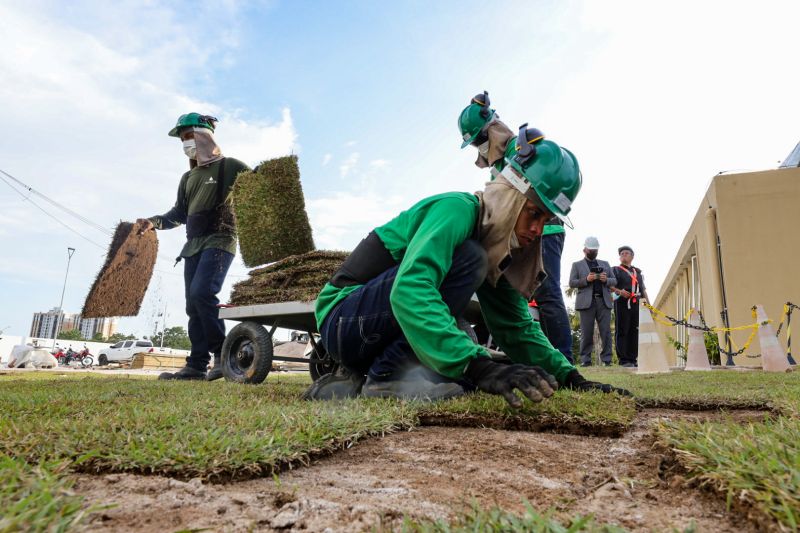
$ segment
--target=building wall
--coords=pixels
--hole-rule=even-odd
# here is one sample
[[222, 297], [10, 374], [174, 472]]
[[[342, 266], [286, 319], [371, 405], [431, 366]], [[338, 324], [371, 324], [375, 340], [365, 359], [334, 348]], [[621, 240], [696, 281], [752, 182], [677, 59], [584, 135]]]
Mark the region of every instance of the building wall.
[[[800, 168], [787, 168], [760, 172], [721, 175], [714, 178], [699, 207], [655, 301], [656, 307], [673, 316], [681, 317], [693, 304], [701, 309], [709, 325], [721, 325], [723, 283], [730, 326], [740, 326], [754, 323], [750, 308], [756, 304], [763, 304], [767, 314], [777, 326], [785, 302], [790, 301], [800, 306], [800, 279], [794, 273], [800, 259], [800, 240], [796, 233], [800, 228]], [[667, 334], [681, 341], [686, 339], [684, 329], [658, 325], [664, 341]], [[732, 332], [733, 341], [741, 348], [749, 335], [749, 331]], [[738, 365], [760, 364], [760, 358], [749, 358], [742, 354], [733, 360]], [[751, 355], [761, 353], [757, 338], [746, 353]], [[668, 347], [667, 351], [675, 365], [677, 351]], [[782, 334], [779, 341], [786, 347], [786, 336]], [[725, 338], [720, 335], [720, 341], [723, 346]], [[800, 312], [794, 318], [800, 320]]]
[[101, 333], [104, 338], [108, 338], [117, 331], [118, 317], [83, 319], [76, 313], [61, 313], [57, 307], [45, 313], [34, 313], [29, 336], [39, 338], [53, 338], [53, 332], [59, 319], [59, 333], [75, 329], [79, 330], [84, 339], [91, 339], [95, 333]]

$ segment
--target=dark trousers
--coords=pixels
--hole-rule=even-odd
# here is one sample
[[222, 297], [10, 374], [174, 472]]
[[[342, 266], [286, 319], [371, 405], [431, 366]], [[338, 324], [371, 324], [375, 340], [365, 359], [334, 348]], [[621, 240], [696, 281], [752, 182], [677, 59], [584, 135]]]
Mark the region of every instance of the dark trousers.
[[600, 360], [604, 363], [610, 363], [612, 358], [610, 325], [611, 317], [611, 309], [606, 307], [603, 298], [593, 297], [592, 302], [589, 308], [579, 310], [581, 334], [580, 353], [582, 364], [591, 364], [591, 359], [594, 342], [593, 339], [595, 321], [597, 323], [602, 344], [602, 350], [600, 356]]
[[208, 249], [185, 259], [184, 272], [186, 307], [186, 312], [189, 318], [188, 325], [188, 333], [191, 344], [191, 351], [186, 360], [188, 366], [201, 371], [205, 371], [213, 353], [215, 358], [219, 357], [225, 336], [224, 322], [219, 317], [217, 306], [219, 302], [217, 297], [234, 256], [230, 253], [219, 249]]
[[[390, 303], [390, 294], [399, 266], [395, 266], [380, 274], [352, 293], [331, 310], [323, 322], [320, 333], [323, 344], [332, 357], [346, 368], [361, 375], [368, 374], [372, 379], [381, 381], [401, 379], [406, 370], [421, 365], [395, 318]], [[477, 241], [467, 240], [454, 251], [452, 265], [438, 290], [452, 315], [457, 318], [464, 312], [473, 294], [485, 279], [487, 270], [487, 254]], [[431, 370], [432, 380], [437, 377]]]
[[615, 344], [620, 364], [638, 364], [638, 341], [639, 319], [639, 303], [632, 303], [628, 309], [628, 299], [620, 298], [615, 302]]
[[564, 233], [545, 235], [542, 240], [543, 264], [547, 277], [533, 294], [539, 309], [541, 327], [545, 335], [554, 347], [562, 353], [570, 362], [574, 363], [572, 352], [572, 339], [569, 318], [564, 301], [560, 283], [561, 257], [564, 244]]

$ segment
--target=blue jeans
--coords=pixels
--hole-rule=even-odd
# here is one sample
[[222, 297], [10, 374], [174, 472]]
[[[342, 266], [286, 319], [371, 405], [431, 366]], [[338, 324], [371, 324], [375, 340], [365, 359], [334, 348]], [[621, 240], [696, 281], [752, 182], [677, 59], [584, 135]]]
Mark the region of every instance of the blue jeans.
[[545, 235], [542, 240], [543, 264], [547, 277], [533, 294], [539, 308], [541, 326], [544, 333], [553, 346], [565, 356], [570, 363], [574, 363], [572, 352], [572, 339], [569, 318], [565, 305], [560, 285], [560, 275], [561, 259], [564, 243], [564, 233]]
[[185, 259], [184, 270], [186, 312], [189, 318], [188, 333], [191, 344], [191, 352], [186, 360], [187, 366], [205, 372], [211, 358], [210, 353], [214, 354], [215, 358], [219, 357], [225, 336], [225, 328], [223, 320], [219, 319], [217, 306], [219, 302], [217, 297], [234, 256], [230, 253], [219, 249], [207, 249]]
[[[407, 370], [421, 364], [414, 353], [393, 314], [389, 297], [399, 266], [395, 266], [377, 276], [349, 295], [331, 310], [323, 322], [321, 332], [323, 345], [335, 360], [351, 371], [362, 375], [367, 374], [374, 380], [383, 381], [400, 379]], [[460, 316], [466, 308], [472, 296], [485, 279], [487, 271], [487, 254], [477, 241], [467, 240], [454, 251], [452, 265], [439, 288], [442, 299], [454, 317]], [[430, 380], [441, 381], [447, 379], [430, 371]]]

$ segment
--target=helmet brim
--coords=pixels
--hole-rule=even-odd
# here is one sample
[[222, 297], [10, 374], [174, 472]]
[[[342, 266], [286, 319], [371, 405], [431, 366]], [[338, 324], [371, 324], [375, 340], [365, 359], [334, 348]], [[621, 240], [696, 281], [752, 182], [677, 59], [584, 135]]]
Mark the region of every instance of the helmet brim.
[[490, 109], [490, 114], [486, 121], [485, 125], [468, 140], [462, 141], [461, 150], [473, 143], [483, 129], [488, 124], [492, 121], [494, 117], [496, 112], [494, 109]]

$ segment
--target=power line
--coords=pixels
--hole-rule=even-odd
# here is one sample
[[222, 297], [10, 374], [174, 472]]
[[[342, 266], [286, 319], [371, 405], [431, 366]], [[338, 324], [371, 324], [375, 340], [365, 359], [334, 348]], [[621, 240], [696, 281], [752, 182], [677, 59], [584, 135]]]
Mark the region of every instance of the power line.
[[[0, 173], [8, 177], [28, 192], [41, 198], [55, 207], [67, 213], [88, 225], [108, 236], [112, 236], [113, 232], [109, 229], [88, 219], [79, 213], [62, 205], [46, 196], [42, 193], [33, 189], [33, 188], [0, 168]], [[23, 197], [27, 200], [30, 200], [29, 197]]]
[[[97, 243], [79, 232], [50, 213], [39, 205], [33, 200], [27, 197], [12, 185], [4, 178], [0, 175], [0, 180], [2, 180], [16, 192], [22, 196], [25, 200], [61, 225], [85, 240], [101, 249], [105, 249], [105, 247]], [[0, 172], [5, 173], [1, 169]]]
[[[0, 168], [0, 173], [6, 176], [28, 192], [42, 198], [55, 207], [64, 211], [93, 228], [105, 234], [109, 237], [113, 237], [114, 232], [101, 225], [94, 222], [76, 212], [57, 203], [42, 193], [37, 191]], [[29, 195], [27, 196], [11, 183], [0, 175], [0, 179], [25, 200], [62, 226], [88, 242], [101, 249], [107, 251], [108, 248], [94, 241], [58, 218], [36, 203]], [[174, 259], [161, 254], [157, 254], [157, 259], [169, 263], [173, 263]], [[158, 269], [154, 269], [155, 271], [166, 274], [182, 276], [184, 274], [177, 272], [171, 272]], [[247, 276], [231, 275], [228, 277], [243, 278]]]

